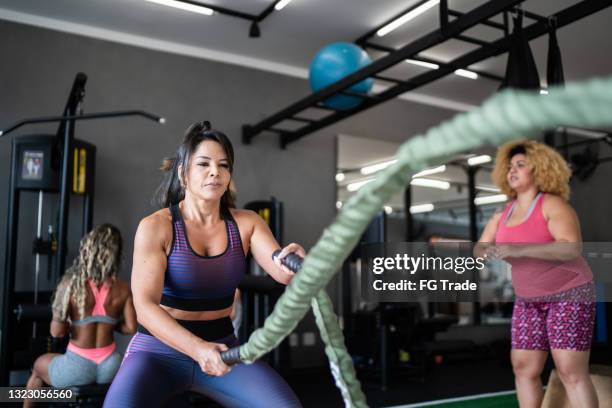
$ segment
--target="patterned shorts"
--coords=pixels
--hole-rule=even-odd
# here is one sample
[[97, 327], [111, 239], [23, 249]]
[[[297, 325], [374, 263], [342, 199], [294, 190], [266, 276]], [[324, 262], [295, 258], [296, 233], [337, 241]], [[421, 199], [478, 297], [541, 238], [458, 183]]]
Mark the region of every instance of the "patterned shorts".
[[591, 283], [569, 290], [574, 293], [580, 292], [579, 300], [554, 299], [546, 301], [532, 301], [521, 298], [517, 298], [514, 305], [511, 334], [512, 340], [512, 349], [544, 350], [557, 349], [580, 351], [590, 350], [594, 326], [596, 305], [593, 299], [594, 288]]

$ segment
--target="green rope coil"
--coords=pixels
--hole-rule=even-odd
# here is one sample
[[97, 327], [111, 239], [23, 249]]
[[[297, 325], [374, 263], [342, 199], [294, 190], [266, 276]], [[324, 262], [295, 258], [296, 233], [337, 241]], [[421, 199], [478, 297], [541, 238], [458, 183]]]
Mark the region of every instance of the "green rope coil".
[[[396, 154], [397, 162], [379, 173], [376, 179], [365, 186], [345, 204], [333, 223], [323, 231], [322, 236], [305, 258], [302, 269], [292, 280], [261, 328], [255, 331], [240, 349], [240, 356], [244, 362], [253, 362], [277, 346], [296, 326], [306, 313], [313, 298], [321, 306], [319, 294], [340, 267], [373, 217], [391, 196], [407, 185], [413, 173], [425, 167], [444, 162], [448, 158], [460, 152], [475, 149], [485, 144], [498, 145], [506, 141], [522, 137], [534, 137], [544, 130], [560, 126], [597, 127], [612, 124], [612, 79], [596, 79], [583, 83], [569, 84], [563, 88], [550, 88], [548, 95], [539, 95], [533, 92], [506, 90], [484, 103], [482, 107], [474, 111], [460, 115], [402, 144]], [[345, 391], [354, 397], [351, 405], [366, 406], [357, 380], [345, 383], [351, 389]], [[348, 364], [341, 363], [340, 370], [348, 369]], [[344, 349], [343, 345], [336, 350]]]

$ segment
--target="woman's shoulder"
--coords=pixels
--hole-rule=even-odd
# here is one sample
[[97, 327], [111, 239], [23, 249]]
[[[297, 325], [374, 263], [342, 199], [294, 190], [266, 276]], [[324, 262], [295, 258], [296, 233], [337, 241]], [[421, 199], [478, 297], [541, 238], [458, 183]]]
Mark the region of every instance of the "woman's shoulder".
[[131, 292], [129, 283], [115, 276], [113, 280], [112, 286], [117, 292], [121, 298], [127, 298], [130, 294]]
[[172, 241], [173, 237], [172, 217], [168, 208], [164, 208], [153, 213], [143, 218], [139, 223], [136, 233], [135, 242], [150, 242], [154, 241], [160, 244], [162, 248], [167, 248]]
[[544, 215], [548, 217], [554, 213], [565, 214], [572, 213], [573, 209], [569, 203], [563, 197], [553, 194], [545, 193], [547, 194], [543, 194], [542, 201], [542, 211]]
[[257, 218], [254, 217], [259, 217], [259, 215], [255, 212], [251, 210], [245, 209], [240, 209], [232, 208], [231, 207], [230, 212], [233, 218], [237, 221], [251, 221], [251, 222]]
[[172, 217], [169, 208], [163, 208], [141, 219], [139, 226], [139, 230], [143, 229], [148, 231], [152, 230], [158, 232], [171, 228], [172, 224]]
[[566, 208], [570, 207], [569, 203], [565, 199], [558, 195], [547, 193], [542, 193], [542, 205], [544, 209], [551, 209]]
[[230, 211], [232, 217], [238, 225], [240, 229], [247, 227], [252, 228], [255, 223], [261, 218], [257, 213], [251, 210], [245, 209], [241, 209], [231, 208]]

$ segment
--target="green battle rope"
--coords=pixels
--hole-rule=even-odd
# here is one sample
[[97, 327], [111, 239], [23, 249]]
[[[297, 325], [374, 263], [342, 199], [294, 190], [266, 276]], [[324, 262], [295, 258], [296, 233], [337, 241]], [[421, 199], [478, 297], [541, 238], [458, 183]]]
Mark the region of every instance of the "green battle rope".
[[612, 79], [595, 79], [582, 83], [569, 84], [562, 88], [549, 88], [549, 95], [539, 95], [535, 92], [507, 90], [486, 101], [481, 108], [455, 117], [402, 144], [396, 154], [396, 162], [379, 173], [375, 180], [362, 187], [343, 207], [333, 223], [327, 228], [305, 259], [301, 270], [292, 280], [261, 328], [252, 333], [248, 342], [240, 347], [240, 358], [250, 364], [277, 346], [292, 331], [307, 312], [311, 303], [324, 341], [332, 372], [347, 407], [368, 407], [343, 340], [343, 336], [324, 288], [349, 254], [373, 217], [389, 199], [409, 182], [413, 173], [429, 166], [440, 164], [457, 153], [472, 150], [486, 144], [496, 145], [521, 137], [535, 137], [543, 131], [557, 126], [598, 127], [612, 124]]

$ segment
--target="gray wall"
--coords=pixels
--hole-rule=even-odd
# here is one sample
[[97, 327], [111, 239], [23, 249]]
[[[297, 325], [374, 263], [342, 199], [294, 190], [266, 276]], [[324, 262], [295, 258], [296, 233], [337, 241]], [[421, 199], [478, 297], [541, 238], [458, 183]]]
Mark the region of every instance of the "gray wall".
[[[289, 146], [285, 151], [279, 150], [275, 136], [260, 136], [248, 147], [240, 143], [240, 125], [257, 122], [309, 93], [307, 81], [252, 69], [132, 47], [8, 22], [0, 21], [0, 53], [3, 57], [0, 66], [0, 128], [6, 127], [22, 118], [61, 113], [75, 74], [80, 71], [89, 76], [84, 107], [87, 112], [133, 109], [142, 109], [167, 117], [167, 124], [162, 126], [141, 118], [129, 118], [80, 122], [77, 126], [77, 137], [97, 145], [96, 193], [94, 223], [110, 222], [120, 227], [126, 242], [122, 278], [129, 280], [133, 237], [139, 220], [154, 210], [150, 200], [161, 178], [158, 168], [162, 158], [173, 154], [186, 126], [192, 122], [208, 119], [232, 139], [236, 152], [235, 178], [240, 206], [251, 200], [266, 199], [272, 195], [285, 203], [285, 240], [301, 242], [308, 250], [335, 216], [335, 135], [339, 133], [400, 141], [451, 116], [452, 112], [401, 101], [392, 101], [321, 131]], [[30, 126], [0, 139], [0, 264], [4, 269], [4, 257], [10, 149], [10, 139], [19, 135], [40, 132], [54, 133], [57, 125]], [[78, 223], [79, 217], [70, 220]]]

